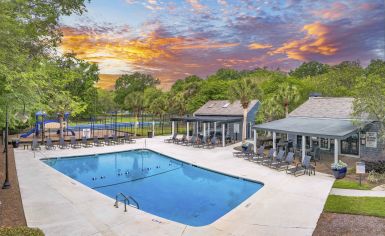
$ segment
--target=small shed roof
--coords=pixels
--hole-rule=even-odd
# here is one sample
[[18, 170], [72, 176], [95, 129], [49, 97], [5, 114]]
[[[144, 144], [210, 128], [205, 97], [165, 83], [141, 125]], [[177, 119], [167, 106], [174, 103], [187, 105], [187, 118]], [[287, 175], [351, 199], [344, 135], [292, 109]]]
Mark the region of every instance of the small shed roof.
[[[243, 117], [243, 109], [241, 104], [240, 101], [236, 101], [232, 103], [230, 101], [226, 100], [213, 100], [209, 101], [197, 110], [194, 114], [196, 116], [239, 116]], [[248, 112], [258, 105], [259, 100], [252, 100], [249, 105], [248, 110]]]
[[190, 117], [187, 116], [183, 117], [173, 117], [169, 120], [173, 121], [177, 121], [194, 122], [209, 122], [228, 123], [238, 122], [240, 121], [244, 118], [240, 117], [222, 116], [197, 116], [193, 117], [189, 116]]
[[255, 129], [268, 131], [282, 133], [290, 133], [300, 135], [321, 137], [343, 139], [348, 137], [361, 128], [354, 124], [352, 120], [348, 119], [335, 119], [296, 117], [288, 117], [288, 118], [277, 120], [270, 122], [253, 126]]

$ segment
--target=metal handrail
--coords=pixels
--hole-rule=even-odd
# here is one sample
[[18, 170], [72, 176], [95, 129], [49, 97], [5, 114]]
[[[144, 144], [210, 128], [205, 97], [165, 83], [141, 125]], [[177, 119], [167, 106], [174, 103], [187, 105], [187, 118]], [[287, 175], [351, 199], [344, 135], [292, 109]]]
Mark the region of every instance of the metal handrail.
[[[131, 196], [127, 196], [122, 193], [120, 193], [116, 195], [116, 201], [114, 205], [117, 209], [118, 207], [118, 202], [119, 202], [118, 200], [119, 196], [123, 196], [124, 200], [124, 204], [125, 210], [123, 211], [127, 212], [127, 210], [126, 206], [128, 205], [132, 207], [134, 207], [138, 209], [140, 208], [138, 202]], [[135, 205], [131, 204], [130, 205], [130, 200], [135, 203]]]

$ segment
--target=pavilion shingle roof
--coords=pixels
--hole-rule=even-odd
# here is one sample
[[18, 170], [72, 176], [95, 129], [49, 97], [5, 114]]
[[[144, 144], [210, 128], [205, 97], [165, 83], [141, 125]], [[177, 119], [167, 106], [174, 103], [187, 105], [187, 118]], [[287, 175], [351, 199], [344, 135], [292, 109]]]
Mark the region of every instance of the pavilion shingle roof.
[[343, 119], [352, 119], [353, 105], [354, 98], [344, 97], [335, 98], [327, 97], [310, 97], [306, 102], [297, 108], [289, 114], [289, 117], [299, 117], [320, 118]]
[[[233, 103], [231, 103], [227, 100], [210, 100], [200, 108], [193, 114], [196, 116], [243, 116], [243, 109], [240, 103], [240, 101], [236, 101]], [[258, 102], [258, 100], [252, 100], [249, 105], [248, 110], [249, 112]]]

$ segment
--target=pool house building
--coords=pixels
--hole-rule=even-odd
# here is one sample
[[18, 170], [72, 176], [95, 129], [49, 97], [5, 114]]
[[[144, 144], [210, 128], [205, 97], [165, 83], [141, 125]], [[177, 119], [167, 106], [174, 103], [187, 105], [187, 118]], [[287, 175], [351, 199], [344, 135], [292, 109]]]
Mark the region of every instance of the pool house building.
[[[204, 137], [211, 137], [216, 136], [221, 142], [222, 146], [225, 146], [226, 144], [241, 141], [242, 137], [243, 117], [243, 110], [240, 101], [231, 102], [227, 100], [210, 100], [201, 107], [190, 116], [178, 117], [171, 117], [172, 127], [172, 135], [176, 135], [176, 122], [186, 124], [186, 137], [188, 138], [193, 135]], [[257, 100], [252, 100], [249, 105], [247, 115], [247, 128], [246, 137], [250, 139], [253, 135], [252, 128], [254, 125], [256, 114], [260, 106], [260, 102]]]
[[276, 137], [277, 134], [287, 134], [287, 142], [291, 142], [294, 149], [300, 150], [300, 154], [303, 158], [311, 148], [315, 146], [319, 148], [323, 153], [328, 152], [334, 155], [334, 162], [338, 162], [339, 155], [346, 155], [366, 159], [370, 159], [379, 158], [384, 156], [384, 144], [378, 140], [378, 136], [379, 126], [378, 122], [373, 121], [362, 118], [358, 119], [353, 117], [353, 98], [343, 97], [338, 98], [334, 97], [310, 97], [307, 101], [289, 114], [286, 118], [254, 126], [254, 143], [257, 144], [257, 131], [267, 131], [272, 133], [273, 139], [273, 147], [277, 148]]

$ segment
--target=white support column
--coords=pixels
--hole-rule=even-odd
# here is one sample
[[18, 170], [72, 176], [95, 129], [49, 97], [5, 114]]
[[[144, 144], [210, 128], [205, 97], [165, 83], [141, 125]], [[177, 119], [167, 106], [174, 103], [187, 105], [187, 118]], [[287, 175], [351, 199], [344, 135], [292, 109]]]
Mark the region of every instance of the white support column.
[[206, 123], [203, 123], [203, 137], [206, 137]]
[[306, 154], [306, 136], [302, 136], [302, 162], [304, 161]]
[[256, 129], [253, 130], [254, 134], [254, 153], [258, 152], [257, 151], [257, 133]]
[[175, 132], [175, 121], [172, 121], [172, 136], [174, 136]]
[[189, 139], [189, 122], [187, 122], [186, 125], [186, 131], [187, 129], [186, 134], [186, 138]]
[[273, 149], [275, 149], [274, 156], [275, 156], [277, 152], [276, 147], [276, 132], [273, 132]]
[[216, 136], [216, 130], [217, 132], [216, 128], [217, 124], [218, 123], [214, 122], [214, 136]]
[[249, 122], [249, 139], [253, 138], [252, 137], [252, 124], [253, 123]]
[[337, 163], [338, 162], [339, 146], [339, 141], [338, 139], [334, 139], [334, 163]]
[[225, 147], [225, 123], [223, 123], [222, 126], [222, 146]]
[[210, 136], [210, 123], [207, 123], [207, 127], [208, 131], [207, 131], [209, 138]]
[[152, 137], [156, 136], [155, 135], [155, 121], [152, 121]]

